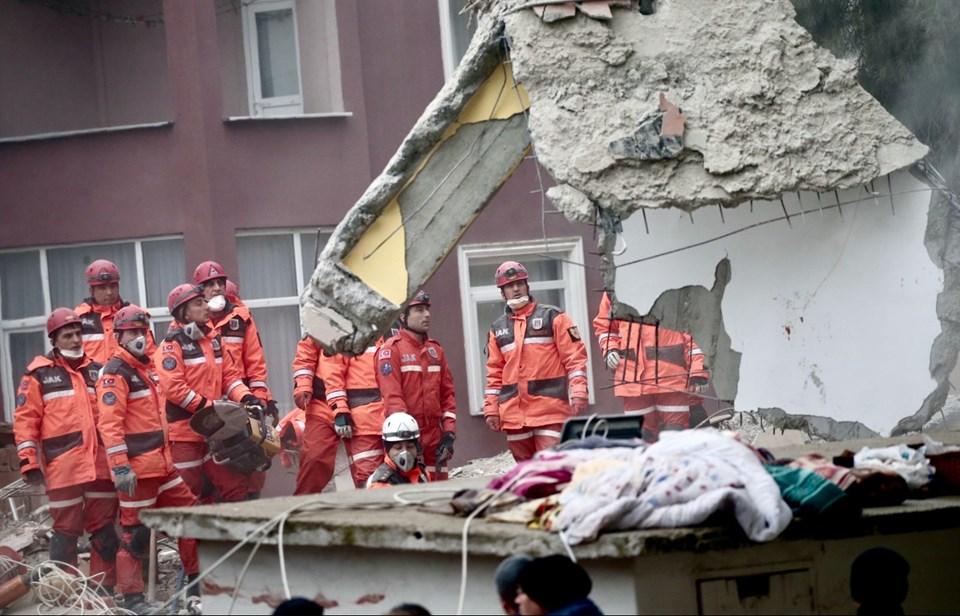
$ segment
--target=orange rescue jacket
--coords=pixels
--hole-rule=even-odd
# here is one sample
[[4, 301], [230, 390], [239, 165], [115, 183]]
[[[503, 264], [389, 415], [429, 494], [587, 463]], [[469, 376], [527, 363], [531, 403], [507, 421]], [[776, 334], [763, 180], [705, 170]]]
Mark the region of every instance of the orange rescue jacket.
[[501, 429], [511, 430], [562, 423], [571, 415], [570, 398], [587, 398], [586, 349], [578, 329], [568, 315], [557, 307], [536, 303], [531, 297], [531, 302], [515, 312], [506, 306], [504, 314], [494, 321], [488, 334], [487, 353], [487, 379], [484, 394], [484, 416], [500, 416]]
[[[92, 298], [88, 298], [75, 308], [75, 312], [81, 319], [81, 330], [85, 354], [100, 364], [105, 364], [115, 351], [120, 348], [113, 334], [113, 321], [115, 313], [122, 307], [129, 305], [129, 302], [121, 301], [112, 306], [107, 307], [96, 304]], [[147, 354], [151, 355], [155, 350], [156, 346], [152, 331], [148, 329], [147, 334]]]
[[325, 376], [329, 371], [328, 365], [331, 359], [312, 338], [305, 336], [298, 344], [292, 365], [295, 394], [309, 392], [312, 396], [304, 416], [311, 416], [333, 422], [333, 416], [327, 403], [326, 392]]
[[223, 396], [237, 402], [251, 392], [243, 382], [241, 372], [231, 356], [223, 353], [221, 338], [214, 329], [209, 329], [204, 337], [194, 341], [186, 335], [180, 325], [174, 322], [154, 356], [154, 363], [160, 379], [161, 398], [164, 403], [170, 441], [204, 442], [204, 438], [190, 428], [189, 421], [195, 412]]
[[129, 464], [139, 478], [165, 477], [174, 471], [172, 456], [167, 439], [168, 427], [159, 392], [159, 378], [149, 357], [137, 358], [124, 349], [119, 348], [105, 365], [97, 385], [97, 394], [101, 410], [98, 425], [109, 462], [112, 468]]
[[428, 474], [424, 468], [419, 464], [415, 465], [411, 471], [407, 472], [399, 471], [391, 458], [387, 454], [384, 461], [370, 476], [367, 481], [367, 488], [372, 489], [389, 487], [395, 485], [428, 483]]
[[85, 355], [75, 370], [56, 350], [45, 356], [37, 356], [28, 366], [18, 388], [14, 421], [14, 431], [21, 473], [36, 469], [43, 471], [48, 489], [57, 489], [85, 483], [99, 479], [111, 479], [103, 447], [98, 440], [97, 423], [98, 415], [95, 386], [101, 365]]
[[338, 355], [321, 358], [323, 378], [326, 388], [326, 398], [331, 414], [331, 419], [340, 412], [349, 411], [354, 425], [354, 434], [362, 436], [380, 435], [385, 417], [383, 400], [378, 382], [375, 364], [378, 346], [383, 341], [379, 339], [377, 345], [368, 347], [363, 354], [355, 356]]
[[416, 419], [422, 433], [424, 442], [432, 442], [439, 438], [439, 432], [456, 432], [456, 402], [453, 378], [442, 347], [437, 341], [429, 338], [423, 340], [411, 330], [402, 329], [399, 333], [386, 341], [382, 346], [377, 357], [376, 378], [384, 398], [386, 416], [399, 412], [408, 413]]
[[233, 356], [234, 363], [239, 366], [245, 383], [255, 396], [265, 401], [273, 400], [268, 384], [268, 372], [262, 344], [255, 322], [248, 308], [241, 304], [228, 303], [219, 319], [215, 320], [211, 317], [211, 325], [220, 333], [224, 353]]
[[609, 351], [616, 350], [621, 354], [621, 361], [613, 373], [615, 395], [621, 397], [634, 397], [644, 395], [685, 392], [694, 384], [705, 383], [709, 380], [709, 373], [704, 364], [704, 353], [689, 334], [656, 325], [611, 319], [612, 304], [609, 295], [605, 291], [597, 314], [592, 323], [604, 358]]

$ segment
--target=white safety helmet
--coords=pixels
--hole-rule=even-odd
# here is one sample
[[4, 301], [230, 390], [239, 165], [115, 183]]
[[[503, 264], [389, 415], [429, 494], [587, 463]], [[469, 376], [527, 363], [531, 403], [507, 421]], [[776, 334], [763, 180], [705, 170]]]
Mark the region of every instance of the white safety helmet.
[[383, 424], [382, 431], [382, 438], [385, 443], [392, 443], [413, 440], [419, 440], [420, 436], [419, 427], [414, 417], [406, 413], [400, 412], [391, 415], [387, 417]]

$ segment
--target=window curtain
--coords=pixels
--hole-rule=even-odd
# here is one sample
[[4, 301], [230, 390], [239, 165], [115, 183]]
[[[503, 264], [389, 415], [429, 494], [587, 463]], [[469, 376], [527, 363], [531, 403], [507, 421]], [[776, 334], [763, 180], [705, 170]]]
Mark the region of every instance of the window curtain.
[[270, 387], [282, 415], [294, 408], [292, 395], [293, 383], [291, 366], [296, 350], [296, 346], [300, 338], [299, 310], [297, 306], [279, 306], [251, 309], [252, 313], [260, 334], [268, 367]]
[[126, 243], [82, 246], [51, 249], [47, 249], [47, 260], [52, 308], [63, 306], [72, 308], [91, 295], [85, 276], [85, 269], [93, 260], [104, 259], [112, 261], [118, 266], [120, 273], [120, 294], [123, 299], [136, 304], [140, 304], [134, 243]]
[[298, 296], [298, 287], [295, 277], [293, 234], [281, 235], [243, 236], [237, 238], [237, 255], [242, 298], [253, 299]]
[[0, 254], [0, 317], [5, 320], [45, 315], [40, 267], [39, 251], [15, 252]]
[[145, 241], [141, 244], [144, 265], [145, 283], [147, 299], [145, 307], [165, 307], [168, 293], [176, 286], [185, 281], [183, 239], [176, 239]]

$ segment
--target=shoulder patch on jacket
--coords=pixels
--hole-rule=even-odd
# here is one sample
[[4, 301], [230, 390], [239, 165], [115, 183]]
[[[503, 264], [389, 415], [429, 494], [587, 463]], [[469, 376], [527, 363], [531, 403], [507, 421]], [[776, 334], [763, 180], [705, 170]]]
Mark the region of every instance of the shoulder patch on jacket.
[[171, 357], [167, 357], [163, 359], [162, 366], [167, 371], [174, 370], [177, 366], [177, 362], [175, 358]]
[[112, 392], [107, 392], [103, 394], [101, 399], [104, 404], [109, 406], [113, 406], [117, 401], [117, 396]]
[[17, 407], [23, 406], [26, 403], [27, 399], [25, 394], [21, 393], [19, 393], [16, 397], [15, 403]]
[[386, 348], [382, 349], [381, 349], [378, 355], [379, 360], [380, 359], [387, 359], [391, 358], [391, 350]]
[[577, 326], [574, 326], [567, 329], [568, 333], [572, 341], [576, 342], [582, 339]]

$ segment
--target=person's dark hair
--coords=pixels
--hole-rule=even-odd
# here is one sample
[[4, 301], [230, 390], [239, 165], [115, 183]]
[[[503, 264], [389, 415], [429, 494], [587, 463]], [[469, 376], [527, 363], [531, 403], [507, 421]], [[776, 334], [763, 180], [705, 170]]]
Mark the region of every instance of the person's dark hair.
[[579, 565], [563, 555], [553, 555], [534, 559], [525, 565], [520, 572], [518, 583], [520, 590], [548, 612], [587, 598], [592, 590], [592, 582], [586, 571]]
[[519, 555], [515, 555], [505, 558], [498, 566], [494, 575], [494, 581], [498, 594], [502, 601], [510, 603], [514, 603], [517, 595], [519, 577], [522, 569], [533, 560], [527, 556]]
[[858, 613], [863, 614], [883, 613], [888, 614], [902, 613], [901, 605], [908, 595], [908, 579], [910, 568], [908, 562], [898, 553], [886, 547], [876, 547], [867, 550], [856, 557], [851, 567], [850, 580], [850, 587], [853, 600], [861, 606]]
[[389, 616], [431, 616], [431, 613], [424, 607], [418, 604], [412, 603], [402, 603], [393, 607], [387, 614]]
[[294, 616], [324, 614], [324, 607], [313, 601], [303, 597], [295, 597], [281, 603], [273, 612], [273, 616]]

